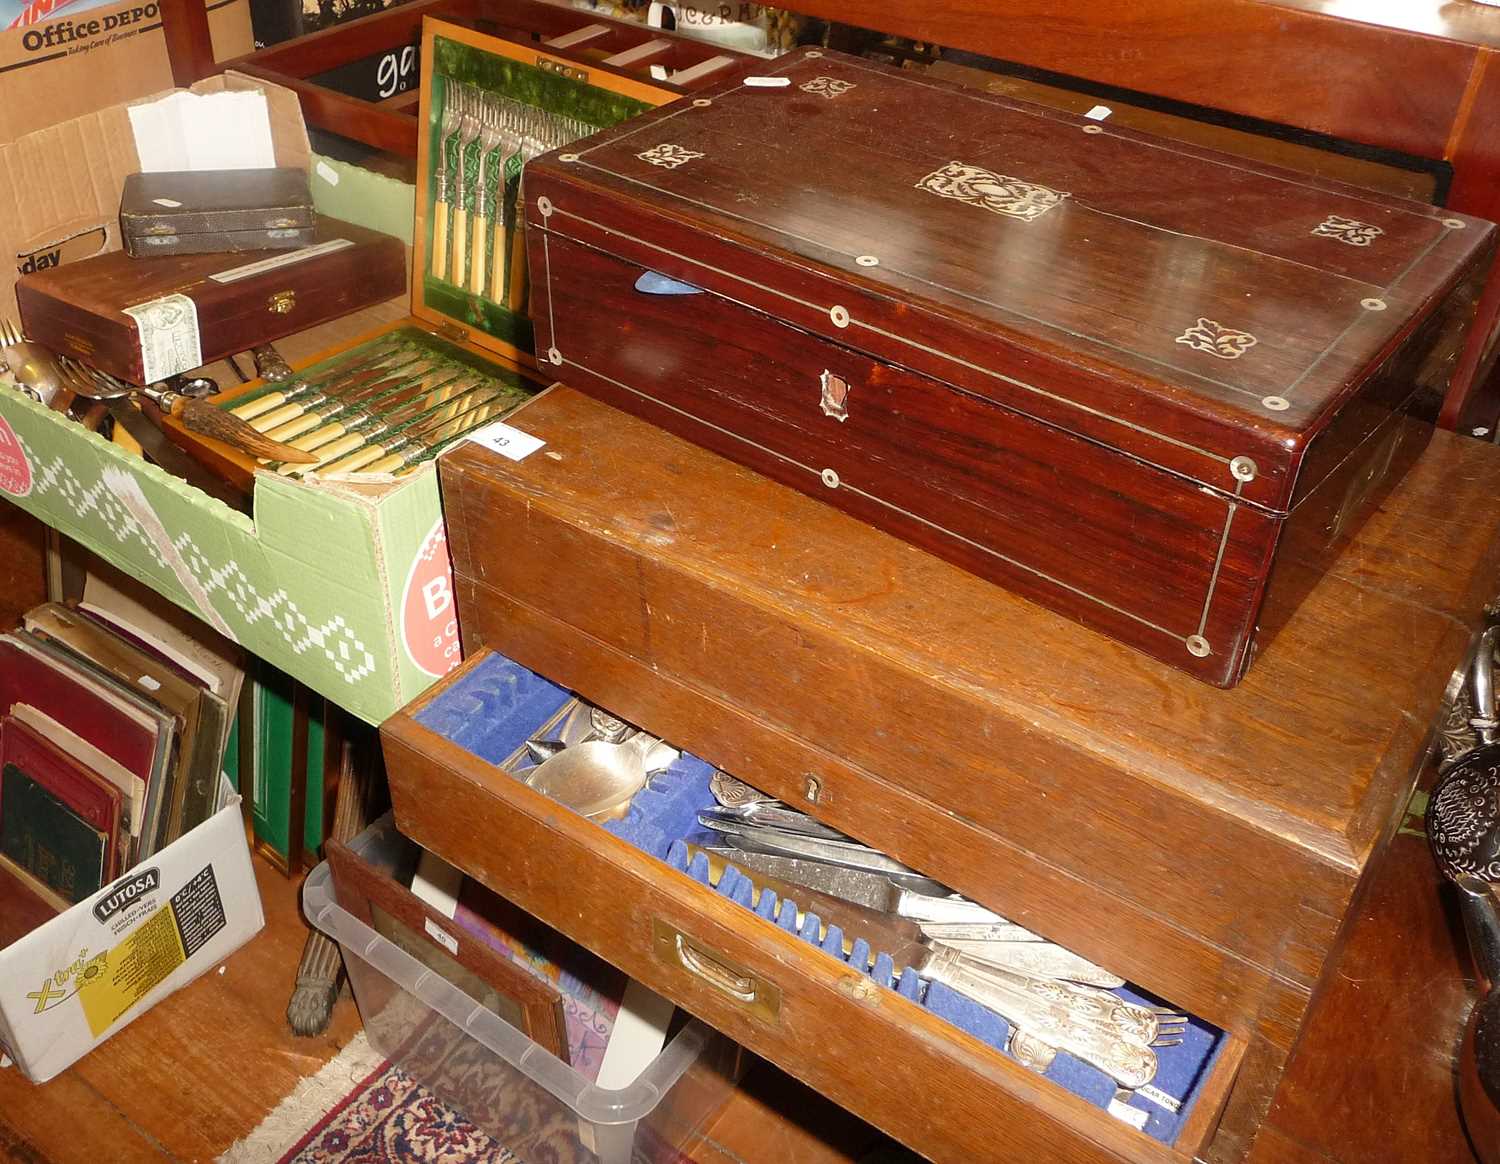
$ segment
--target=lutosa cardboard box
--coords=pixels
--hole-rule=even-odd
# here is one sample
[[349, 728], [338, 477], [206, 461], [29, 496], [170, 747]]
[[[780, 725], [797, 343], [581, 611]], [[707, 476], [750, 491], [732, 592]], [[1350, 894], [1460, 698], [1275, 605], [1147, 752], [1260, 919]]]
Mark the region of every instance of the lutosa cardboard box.
[[264, 918], [244, 830], [239, 797], [223, 778], [215, 815], [93, 895], [0, 950], [0, 1046], [31, 1081], [46, 1082], [166, 997], [219, 964], [263, 928]]

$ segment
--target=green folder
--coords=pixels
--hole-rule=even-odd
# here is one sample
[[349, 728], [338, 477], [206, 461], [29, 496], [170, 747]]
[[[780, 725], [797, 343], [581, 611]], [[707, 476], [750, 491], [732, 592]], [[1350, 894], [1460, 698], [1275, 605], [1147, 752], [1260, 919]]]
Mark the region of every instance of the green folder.
[[[288, 675], [258, 659], [246, 681], [253, 684], [249, 704], [251, 742], [249, 790], [254, 834], [259, 843], [286, 863], [290, 855], [289, 821], [293, 775], [294, 682]], [[316, 853], [322, 845], [324, 828], [323, 809], [324, 700], [310, 691], [306, 692], [309, 722], [306, 768], [306, 808], [303, 824], [303, 845], [305, 852]]]

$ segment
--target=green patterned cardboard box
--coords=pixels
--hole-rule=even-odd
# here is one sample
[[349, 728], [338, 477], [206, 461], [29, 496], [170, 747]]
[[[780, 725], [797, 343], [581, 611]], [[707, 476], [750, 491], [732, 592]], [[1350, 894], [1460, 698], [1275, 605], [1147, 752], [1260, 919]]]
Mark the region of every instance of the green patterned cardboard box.
[[0, 395], [0, 494], [133, 575], [332, 701], [372, 724], [379, 723], [445, 673], [460, 658], [446, 539], [441, 517], [435, 467], [430, 464], [394, 482], [373, 485], [324, 481], [301, 483], [262, 473], [255, 489], [253, 518], [237, 512], [18, 393], [4, 390]]

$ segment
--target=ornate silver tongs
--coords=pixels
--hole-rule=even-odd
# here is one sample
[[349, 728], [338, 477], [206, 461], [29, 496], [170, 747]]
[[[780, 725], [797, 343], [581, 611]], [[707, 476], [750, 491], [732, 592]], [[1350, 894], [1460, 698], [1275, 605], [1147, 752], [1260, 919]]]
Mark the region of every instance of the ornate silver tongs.
[[1430, 797], [1425, 821], [1429, 844], [1441, 873], [1455, 884], [1473, 959], [1485, 993], [1471, 1014], [1460, 1057], [1460, 1102], [1475, 1145], [1500, 1143], [1500, 989], [1500, 868], [1500, 722], [1497, 718], [1494, 679], [1495, 651], [1500, 642], [1500, 626], [1491, 626], [1480, 636], [1469, 674], [1470, 713], [1468, 723], [1474, 734], [1474, 746], [1450, 757]]

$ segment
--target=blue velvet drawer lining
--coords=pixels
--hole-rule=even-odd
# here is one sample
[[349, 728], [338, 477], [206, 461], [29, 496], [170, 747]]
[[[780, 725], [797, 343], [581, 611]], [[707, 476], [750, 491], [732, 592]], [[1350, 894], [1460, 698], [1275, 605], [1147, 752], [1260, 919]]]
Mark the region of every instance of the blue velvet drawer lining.
[[[417, 722], [491, 764], [520, 772], [531, 762], [517, 753], [573, 698], [570, 693], [500, 655], [490, 655], [415, 713]], [[842, 934], [834, 926], [819, 940], [821, 925], [815, 915], [806, 917], [799, 931], [795, 902], [780, 901], [770, 892], [761, 893], [756, 906], [753, 879], [731, 867], [713, 890], [843, 961], [1003, 1052], [1011, 1029], [1004, 1018], [941, 983], [926, 980], [859, 939], [845, 957]], [[635, 797], [625, 817], [602, 826], [610, 832], [705, 885], [711, 884], [705, 858], [688, 861], [686, 843], [711, 843], [714, 838], [696, 823], [699, 811], [715, 803], [709, 787], [712, 766], [686, 753]], [[1150, 1088], [1130, 1095], [1126, 1105], [1145, 1115], [1144, 1133], [1172, 1145], [1191, 1111], [1197, 1094], [1227, 1042], [1221, 1031], [1193, 1017], [1179, 1046], [1156, 1049], [1160, 1068]], [[1116, 1095], [1115, 1083], [1104, 1073], [1066, 1053], [1057, 1054], [1045, 1077], [1102, 1108], [1109, 1108]], [[1129, 985], [1115, 992], [1124, 998], [1153, 1006], [1164, 1002]], [[1150, 1097], [1151, 1092], [1179, 1101], [1178, 1111]]]

